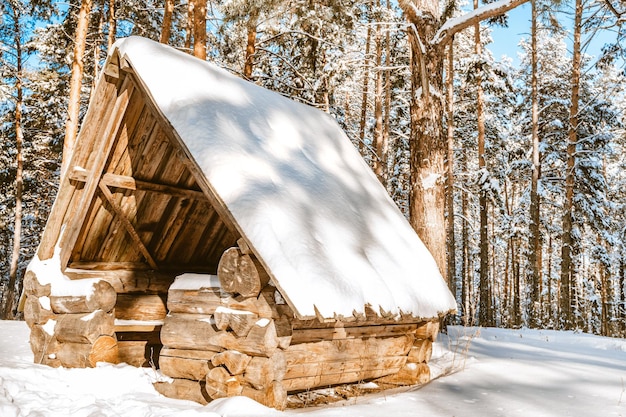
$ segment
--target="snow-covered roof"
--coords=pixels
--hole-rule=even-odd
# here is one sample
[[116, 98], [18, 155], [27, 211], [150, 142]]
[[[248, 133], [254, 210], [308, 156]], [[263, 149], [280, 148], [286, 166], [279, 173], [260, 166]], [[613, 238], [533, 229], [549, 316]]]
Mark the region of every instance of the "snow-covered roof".
[[327, 318], [363, 313], [367, 304], [377, 311], [409, 314], [424, 318], [436, 317], [456, 308], [456, 303], [440, 274], [433, 258], [345, 134], [329, 115], [238, 78], [213, 65], [167, 46], [140, 37], [131, 37], [117, 42], [113, 48], [127, 61], [204, 175], [217, 197], [231, 213], [237, 227], [266, 267], [276, 285], [300, 318], [320, 316]]

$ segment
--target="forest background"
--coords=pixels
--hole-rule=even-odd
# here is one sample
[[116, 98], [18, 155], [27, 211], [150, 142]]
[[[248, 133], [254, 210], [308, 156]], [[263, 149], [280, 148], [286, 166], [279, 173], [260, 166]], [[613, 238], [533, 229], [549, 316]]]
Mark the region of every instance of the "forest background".
[[[425, 38], [423, 30], [453, 25], [484, 5], [461, 2], [366, 0], [189, 0], [72, 0], [65, 2], [46, 0], [0, 0], [0, 319], [21, 318], [15, 310], [25, 267], [34, 255], [58, 187], [64, 155], [71, 154], [71, 146], [109, 48], [117, 38], [140, 34], [209, 60], [254, 83], [330, 113], [336, 119], [432, 251], [458, 302], [459, 312], [449, 321], [471, 325], [571, 329], [626, 338], [626, 84], [625, 61], [626, 5], [625, 0], [533, 0], [523, 7], [531, 8], [530, 19], [515, 22], [515, 28], [526, 27], [518, 45], [512, 44], [507, 58], [495, 59], [490, 49], [494, 29], [502, 37], [508, 19], [493, 13]], [[430, 232], [419, 224], [418, 196], [428, 192], [427, 177], [443, 192], [433, 201], [443, 220]], [[435, 145], [429, 147], [420, 116], [428, 93], [431, 97]], [[433, 177], [420, 170], [434, 147], [441, 153], [441, 172]], [[427, 63], [435, 81], [420, 85], [420, 64]], [[445, 37], [444, 47], [432, 48], [435, 59], [425, 60], [421, 53]], [[427, 233], [446, 237], [439, 248]], [[523, 2], [504, 2], [509, 9]]]

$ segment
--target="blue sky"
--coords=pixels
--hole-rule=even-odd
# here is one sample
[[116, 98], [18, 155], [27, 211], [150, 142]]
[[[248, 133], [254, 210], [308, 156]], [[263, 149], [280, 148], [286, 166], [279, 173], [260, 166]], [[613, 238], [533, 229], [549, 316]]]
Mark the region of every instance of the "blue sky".
[[[495, 59], [499, 60], [504, 54], [512, 59], [514, 65], [518, 65], [519, 61], [516, 56], [520, 50], [518, 46], [520, 39], [529, 37], [530, 33], [531, 7], [530, 3], [526, 3], [514, 9], [508, 13], [508, 27], [504, 28], [493, 26], [492, 33], [493, 43], [487, 46], [492, 52]], [[598, 33], [591, 43], [586, 53], [595, 56], [599, 56], [603, 45], [614, 40], [613, 33], [608, 32]], [[571, 25], [561, 14], [559, 17], [566, 30], [571, 30]]]

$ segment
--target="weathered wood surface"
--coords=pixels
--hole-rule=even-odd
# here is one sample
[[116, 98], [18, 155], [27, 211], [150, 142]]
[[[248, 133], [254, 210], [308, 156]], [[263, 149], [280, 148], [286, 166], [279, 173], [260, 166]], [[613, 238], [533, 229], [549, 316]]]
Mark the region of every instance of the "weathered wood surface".
[[[86, 294], [76, 295], [55, 295], [54, 287], [50, 299], [52, 311], [58, 314], [65, 313], [73, 314], [82, 313], [90, 313], [97, 310], [101, 310], [106, 312], [111, 311], [116, 304], [117, 294], [114, 288], [108, 282], [101, 280], [90, 280], [92, 285], [86, 285], [90, 288], [79, 288], [83, 292], [87, 292]], [[77, 287], [87, 286], [79, 281], [71, 281], [66, 284], [70, 287], [70, 293], [72, 284]]]
[[164, 346], [171, 348], [197, 350], [205, 350], [218, 352], [224, 349], [220, 348], [219, 340], [216, 336], [219, 331], [214, 326], [214, 322], [211, 315], [175, 314], [170, 314], [165, 318], [163, 326], [161, 330], [161, 340]]
[[50, 310], [50, 298], [46, 296], [38, 297], [34, 295], [27, 295], [24, 307], [24, 318], [28, 326], [32, 328], [33, 324], [45, 324], [50, 319], [55, 319], [56, 315]]
[[279, 381], [273, 381], [269, 386], [262, 390], [258, 390], [251, 387], [244, 386], [242, 390], [241, 394], [250, 398], [268, 407], [274, 408], [278, 410], [285, 410], [287, 403], [287, 391], [283, 384]]
[[208, 288], [196, 290], [184, 290], [170, 289], [168, 293], [167, 306], [170, 313], [177, 313], [200, 314], [208, 315], [213, 314], [218, 307], [228, 304], [228, 300], [229, 296], [224, 293], [218, 288]]
[[168, 352], [165, 354], [162, 352], [159, 358], [159, 367], [164, 374], [170, 377], [187, 379], [199, 381], [204, 381], [209, 371], [214, 367], [209, 359], [201, 359], [173, 356], [169, 356]]
[[432, 352], [432, 341], [428, 339], [422, 340], [416, 340], [414, 344], [411, 348], [408, 355], [408, 362], [413, 363], [426, 363], [431, 360]]
[[173, 382], [157, 382], [153, 384], [156, 390], [161, 394], [169, 398], [188, 400], [193, 401], [205, 405], [212, 400], [206, 391], [206, 381], [195, 381], [184, 379], [173, 379]]
[[220, 259], [217, 274], [220, 281], [221, 287], [224, 291], [241, 295], [244, 297], [257, 297], [262, 289], [269, 281], [269, 276], [255, 256], [251, 254], [243, 254], [240, 248], [234, 247], [226, 250]]
[[[56, 353], [58, 350], [58, 342], [53, 333], [51, 335], [48, 328], [38, 324], [34, 324], [31, 328], [30, 336], [29, 340], [31, 349], [34, 355], [34, 363], [45, 364], [49, 364], [49, 359], [59, 361], [56, 358]], [[50, 366], [61, 366], [60, 362], [58, 364]]]
[[435, 341], [439, 331], [439, 321], [429, 321], [420, 325], [416, 331], [415, 335], [417, 339], [427, 339], [433, 342]]
[[118, 294], [115, 306], [115, 318], [123, 320], [134, 320], [143, 321], [164, 320], [167, 314], [166, 299], [165, 295], [149, 294]]
[[259, 319], [257, 314], [247, 311], [235, 310], [222, 307], [218, 307], [215, 312], [214, 315], [215, 322], [218, 329], [223, 330], [231, 329], [237, 336], [242, 337], [247, 335]]
[[59, 343], [56, 354], [63, 367], [74, 368], [94, 367], [99, 362], [119, 363], [117, 340], [113, 337], [104, 335], [99, 337], [92, 343], [73, 343], [69, 342], [63, 343]]
[[209, 371], [206, 377], [206, 388], [207, 392], [212, 399], [222, 398], [236, 396], [242, 393], [243, 386], [239, 377], [231, 375], [224, 367], [215, 367]]
[[147, 340], [118, 340], [118, 359], [120, 363], [125, 363], [137, 367], [158, 367], [159, 361], [159, 356], [162, 346]]
[[365, 358], [392, 357], [393, 356], [406, 356], [411, 348], [413, 343], [413, 338], [408, 336], [400, 336], [380, 339], [375, 338], [365, 339], [348, 339], [292, 345], [287, 348], [285, 352], [288, 368], [296, 364], [306, 363], [327, 362]]
[[287, 368], [287, 364], [284, 352], [279, 350], [269, 358], [261, 357], [253, 357], [244, 372], [243, 379], [252, 386], [257, 389], [263, 389], [269, 386], [272, 381], [281, 381], [285, 375]]
[[406, 362], [406, 356], [397, 356], [395, 357], [367, 358], [311, 363], [289, 366], [287, 372], [282, 381], [284, 387], [289, 391], [296, 391], [309, 389], [313, 387], [325, 386], [356, 382], [394, 374], [400, 371]]
[[56, 323], [54, 330], [55, 336], [60, 342], [83, 343], [93, 343], [101, 336], [113, 336], [115, 332], [114, 319], [113, 314], [98, 310], [92, 313], [82, 314], [68, 314], [60, 315]]
[[222, 365], [228, 370], [231, 375], [239, 375], [243, 374], [246, 369], [252, 358], [252, 357], [244, 353], [234, 350], [226, 350], [228, 351], [221, 352], [214, 355], [211, 359], [212, 364], [216, 367]]
[[[94, 264], [86, 264], [80, 265], [86, 269], [72, 268], [66, 269], [65, 274], [71, 279], [98, 278], [107, 281], [115, 290], [118, 294], [135, 293], [167, 294], [169, 288], [175, 278], [174, 274], [143, 270], [136, 270], [131, 266], [121, 263], [116, 263], [106, 264], [102, 263]], [[106, 269], [108, 268], [129, 268], [127, 269]]]
[[416, 324], [395, 324], [391, 325], [379, 325], [353, 326], [345, 327], [341, 325], [337, 327], [331, 327], [318, 329], [314, 328], [307, 329], [303, 328], [293, 330], [291, 344], [308, 343], [327, 340], [333, 340], [350, 339], [368, 337], [384, 337], [414, 334], [419, 325]]
[[24, 281], [23, 286], [25, 294], [35, 296], [35, 297], [50, 296], [51, 290], [51, 284], [41, 284], [38, 279], [35, 272], [31, 270], [27, 270], [24, 277]]
[[380, 378], [376, 379], [376, 382], [398, 385], [407, 385], [424, 384], [430, 380], [430, 367], [425, 363], [407, 363], [396, 373]]

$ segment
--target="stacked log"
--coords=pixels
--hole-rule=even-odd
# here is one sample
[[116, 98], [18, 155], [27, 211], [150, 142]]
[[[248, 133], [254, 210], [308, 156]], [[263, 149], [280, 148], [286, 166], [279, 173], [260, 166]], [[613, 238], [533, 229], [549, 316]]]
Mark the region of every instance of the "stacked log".
[[36, 363], [41, 363], [56, 367], [94, 367], [97, 362], [118, 363], [118, 353], [114, 322], [114, 308], [116, 301], [116, 293], [112, 286], [106, 282], [98, 279], [72, 280], [66, 279], [40, 279], [35, 270], [28, 270], [25, 275], [24, 286], [26, 299], [24, 309], [25, 320], [31, 329], [30, 343]]
[[347, 383], [371, 380], [400, 385], [426, 382], [431, 375], [427, 364], [438, 328], [437, 322], [423, 321], [410, 317], [393, 317], [387, 314], [378, 314], [367, 308], [364, 315], [329, 321], [323, 319], [297, 320], [277, 289], [270, 283], [262, 266], [241, 240], [238, 247], [225, 250], [215, 276], [187, 274], [178, 277], [169, 290], [167, 301], [168, 314], [161, 331], [163, 346], [160, 364], [162, 373], [172, 378], [172, 382], [159, 382], [154, 385], [163, 395], [206, 403], [214, 399], [239, 395], [247, 396], [265, 405], [279, 409], [286, 408], [287, 393]]
[[267, 299], [273, 299], [276, 289], [268, 284], [269, 278], [262, 266], [244, 245], [228, 249], [223, 255], [216, 275], [185, 274], [178, 277], [169, 289], [167, 301], [168, 314], [161, 330], [162, 349], [160, 359], [160, 369], [162, 373], [172, 378], [172, 382], [159, 382], [154, 385], [163, 395], [206, 403], [214, 399], [240, 395], [245, 395], [267, 406], [279, 409], [285, 409], [287, 396], [281, 381], [287, 369], [284, 350], [290, 343], [291, 331], [289, 320]]

